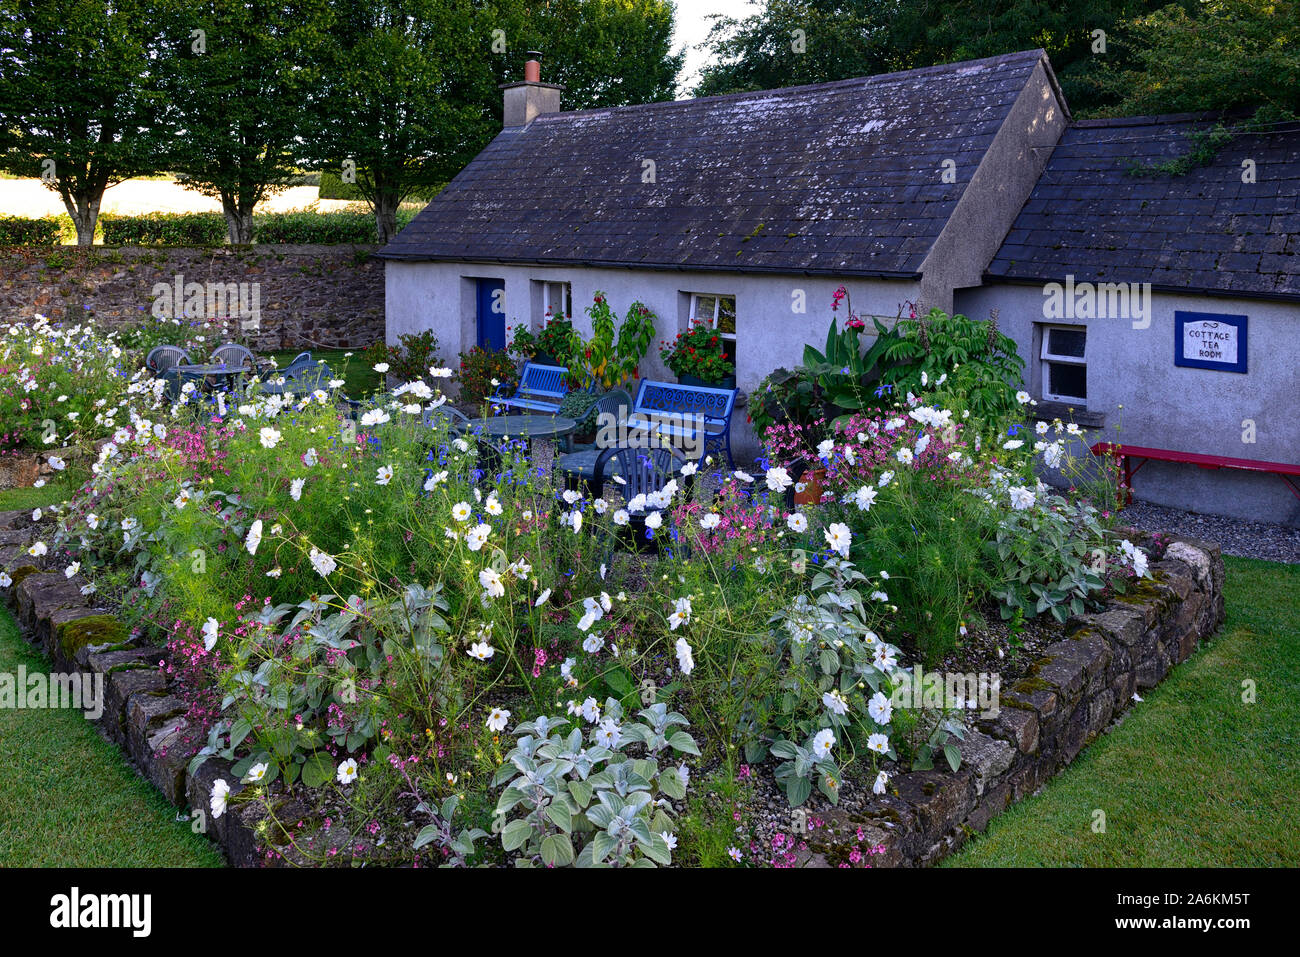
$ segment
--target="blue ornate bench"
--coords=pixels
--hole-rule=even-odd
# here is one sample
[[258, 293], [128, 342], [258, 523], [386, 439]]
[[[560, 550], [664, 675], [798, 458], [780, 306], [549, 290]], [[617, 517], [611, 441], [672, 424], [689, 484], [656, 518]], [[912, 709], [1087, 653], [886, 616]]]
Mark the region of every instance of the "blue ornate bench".
[[734, 467], [730, 445], [730, 428], [737, 390], [689, 385], [642, 379], [630, 414], [627, 419], [627, 428], [667, 437], [674, 446], [681, 446], [702, 441], [699, 459], [714, 450], [725, 455], [729, 467]]
[[539, 365], [529, 362], [524, 365], [518, 386], [513, 395], [506, 395], [507, 386], [499, 386], [493, 396], [491, 403], [494, 409], [518, 409], [528, 412], [558, 413], [561, 401], [570, 392], [565, 380], [569, 372], [566, 367]]

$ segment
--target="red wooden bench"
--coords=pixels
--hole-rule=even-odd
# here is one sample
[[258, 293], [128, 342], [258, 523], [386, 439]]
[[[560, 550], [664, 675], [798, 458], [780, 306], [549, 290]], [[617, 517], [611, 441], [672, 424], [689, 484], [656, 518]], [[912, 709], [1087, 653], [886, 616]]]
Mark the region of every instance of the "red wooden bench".
[[[1127, 502], [1132, 502], [1132, 478], [1148, 460], [1155, 460], [1195, 465], [1207, 469], [1229, 469], [1276, 474], [1281, 478], [1296, 497], [1300, 499], [1300, 487], [1296, 485], [1295, 477], [1300, 477], [1300, 465], [1177, 451], [1147, 447], [1099, 442], [1091, 447], [1091, 452], [1096, 456], [1110, 455], [1118, 459], [1123, 471], [1123, 485], [1127, 493]], [[1136, 465], [1132, 464], [1134, 459], [1142, 460]]]

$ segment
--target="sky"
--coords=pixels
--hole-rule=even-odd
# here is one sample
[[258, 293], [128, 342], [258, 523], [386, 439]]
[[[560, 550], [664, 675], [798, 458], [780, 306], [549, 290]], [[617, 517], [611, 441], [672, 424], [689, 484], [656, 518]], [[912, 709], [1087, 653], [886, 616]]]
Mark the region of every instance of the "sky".
[[698, 79], [700, 69], [706, 59], [706, 54], [693, 48], [707, 37], [712, 22], [706, 18], [711, 14], [718, 13], [738, 19], [759, 11], [762, 6], [745, 0], [676, 0], [676, 19], [673, 45], [675, 50], [687, 45], [687, 55], [682, 72], [679, 76], [678, 99], [686, 98]]

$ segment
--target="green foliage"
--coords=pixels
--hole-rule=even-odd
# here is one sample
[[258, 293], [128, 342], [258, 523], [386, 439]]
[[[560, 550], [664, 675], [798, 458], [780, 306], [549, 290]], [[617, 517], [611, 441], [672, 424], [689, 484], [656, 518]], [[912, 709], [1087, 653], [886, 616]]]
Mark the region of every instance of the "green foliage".
[[469, 351], [460, 354], [460, 369], [456, 377], [460, 387], [460, 397], [463, 402], [478, 403], [495, 393], [499, 386], [512, 391], [518, 381], [518, 373], [513, 362], [506, 352], [473, 346]]
[[[366, 198], [356, 183], [344, 183], [339, 172], [325, 171], [319, 174], [319, 198], [323, 200], [349, 200], [364, 201]], [[407, 196], [407, 200], [426, 202], [433, 199], [445, 184], [439, 184], [434, 186], [416, 187]]]
[[950, 316], [935, 308], [925, 317], [899, 319], [894, 329], [896, 336], [883, 347], [882, 358], [890, 365], [882, 380], [893, 387], [893, 399], [930, 390], [940, 406], [955, 412], [969, 411], [971, 417], [986, 431], [1000, 432], [1021, 414], [1022, 404], [1018, 397], [1024, 364], [1013, 341], [998, 330], [996, 311], [988, 323], [958, 315]]
[[661, 355], [667, 367], [677, 376], [693, 375], [708, 385], [719, 386], [735, 375], [735, 365], [724, 353], [721, 339], [718, 333], [702, 320], [696, 320], [688, 330], [677, 335], [672, 344], [661, 349]]
[[438, 353], [439, 344], [433, 329], [399, 335], [399, 343], [390, 346], [383, 342], [378, 342], [367, 348], [361, 357], [369, 368], [384, 362], [389, 365], [388, 374], [404, 382], [419, 380], [428, 382], [431, 378], [430, 368], [442, 368], [442, 361]]
[[625, 385], [639, 373], [639, 364], [655, 334], [655, 315], [640, 302], [632, 302], [621, 324], [611, 309], [604, 293], [598, 290], [594, 296], [593, 303], [587, 310], [593, 330], [592, 337], [584, 343], [578, 353], [579, 367], [586, 377], [607, 389]]
[[[584, 746], [582, 728], [574, 727], [566, 736], [558, 732], [570, 722], [543, 716], [515, 728], [516, 744], [493, 779], [494, 786], [506, 785], [494, 810], [499, 819], [502, 848], [507, 852], [520, 851], [516, 866], [669, 866], [672, 853], [664, 835], [673, 833], [674, 823], [668, 803], [686, 798], [685, 778], [669, 760], [673, 755], [699, 755], [699, 750], [689, 733], [674, 728], [688, 725], [687, 719], [660, 703], [639, 712], [637, 722], [626, 720], [620, 701], [607, 697], [600, 726], [592, 732], [591, 746]], [[636, 747], [644, 756], [636, 759], [624, 751]], [[522, 817], [508, 819], [515, 810], [522, 811]]]
[[[577, 366], [582, 342], [581, 337], [574, 328], [570, 318], [557, 316], [549, 319], [541, 330], [536, 334], [533, 346], [534, 350], [533, 355], [543, 354], [551, 357], [560, 365], [572, 368]], [[524, 330], [516, 330], [515, 336], [519, 337]]]
[[[266, 244], [337, 244], [348, 243], [371, 244], [379, 241], [373, 218], [363, 213], [346, 212], [321, 213], [309, 210], [257, 215], [254, 219], [254, 238], [256, 242]], [[399, 210], [396, 219], [399, 229], [414, 219], [415, 212], [411, 210]]]
[[60, 217], [50, 216], [36, 218], [2, 215], [0, 219], [0, 246], [44, 246], [57, 245], [62, 242], [63, 226]]
[[104, 213], [99, 217], [105, 245], [213, 246], [223, 244], [227, 231], [224, 217], [218, 213], [153, 213], [130, 215]]

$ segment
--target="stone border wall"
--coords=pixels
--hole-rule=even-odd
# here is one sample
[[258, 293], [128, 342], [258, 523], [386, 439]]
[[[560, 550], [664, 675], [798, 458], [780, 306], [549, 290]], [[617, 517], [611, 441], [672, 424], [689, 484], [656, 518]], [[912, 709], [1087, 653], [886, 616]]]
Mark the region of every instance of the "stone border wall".
[[[1065, 638], [1048, 647], [1027, 675], [1002, 692], [998, 717], [982, 720], [961, 745], [963, 760], [959, 771], [920, 771], [894, 775], [889, 793], [874, 800], [867, 812], [851, 816], [837, 809], [828, 812], [802, 863], [811, 866], [833, 866], [846, 859], [859, 827], [866, 833], [865, 843], [882, 848], [873, 866], [928, 866], [962, 845], [969, 833], [982, 831], [996, 814], [1035, 791], [1071, 761], [1129, 707], [1135, 692], [1156, 686], [1173, 666], [1189, 658], [1220, 626], [1224, 617], [1224, 565], [1218, 545], [1173, 537], [1162, 560], [1151, 564], [1151, 577], [1101, 611], [1069, 619]], [[8, 570], [15, 583], [2, 594], [27, 637], [41, 647], [55, 671], [103, 674], [106, 701], [100, 727], [172, 803], [203, 810], [211, 836], [236, 867], [306, 860], [284, 845], [269, 862], [258, 838], [261, 811], [247, 804], [214, 820], [208, 809], [213, 782], [224, 777], [234, 795], [242, 788], [227, 762], [214, 756], [189, 775], [187, 758], [167, 752], [186, 733], [185, 705], [160, 668], [168, 653], [130, 637], [108, 610], [80, 593], [81, 575], [68, 579], [44, 559], [32, 559], [25, 550], [38, 534], [27, 511], [0, 512], [0, 570]], [[328, 836], [310, 827], [295, 841], [315, 849], [356, 844], [337, 827]], [[1150, 549], [1152, 536], [1129, 529], [1129, 539]], [[283, 820], [298, 817], [291, 803], [279, 809]]]

